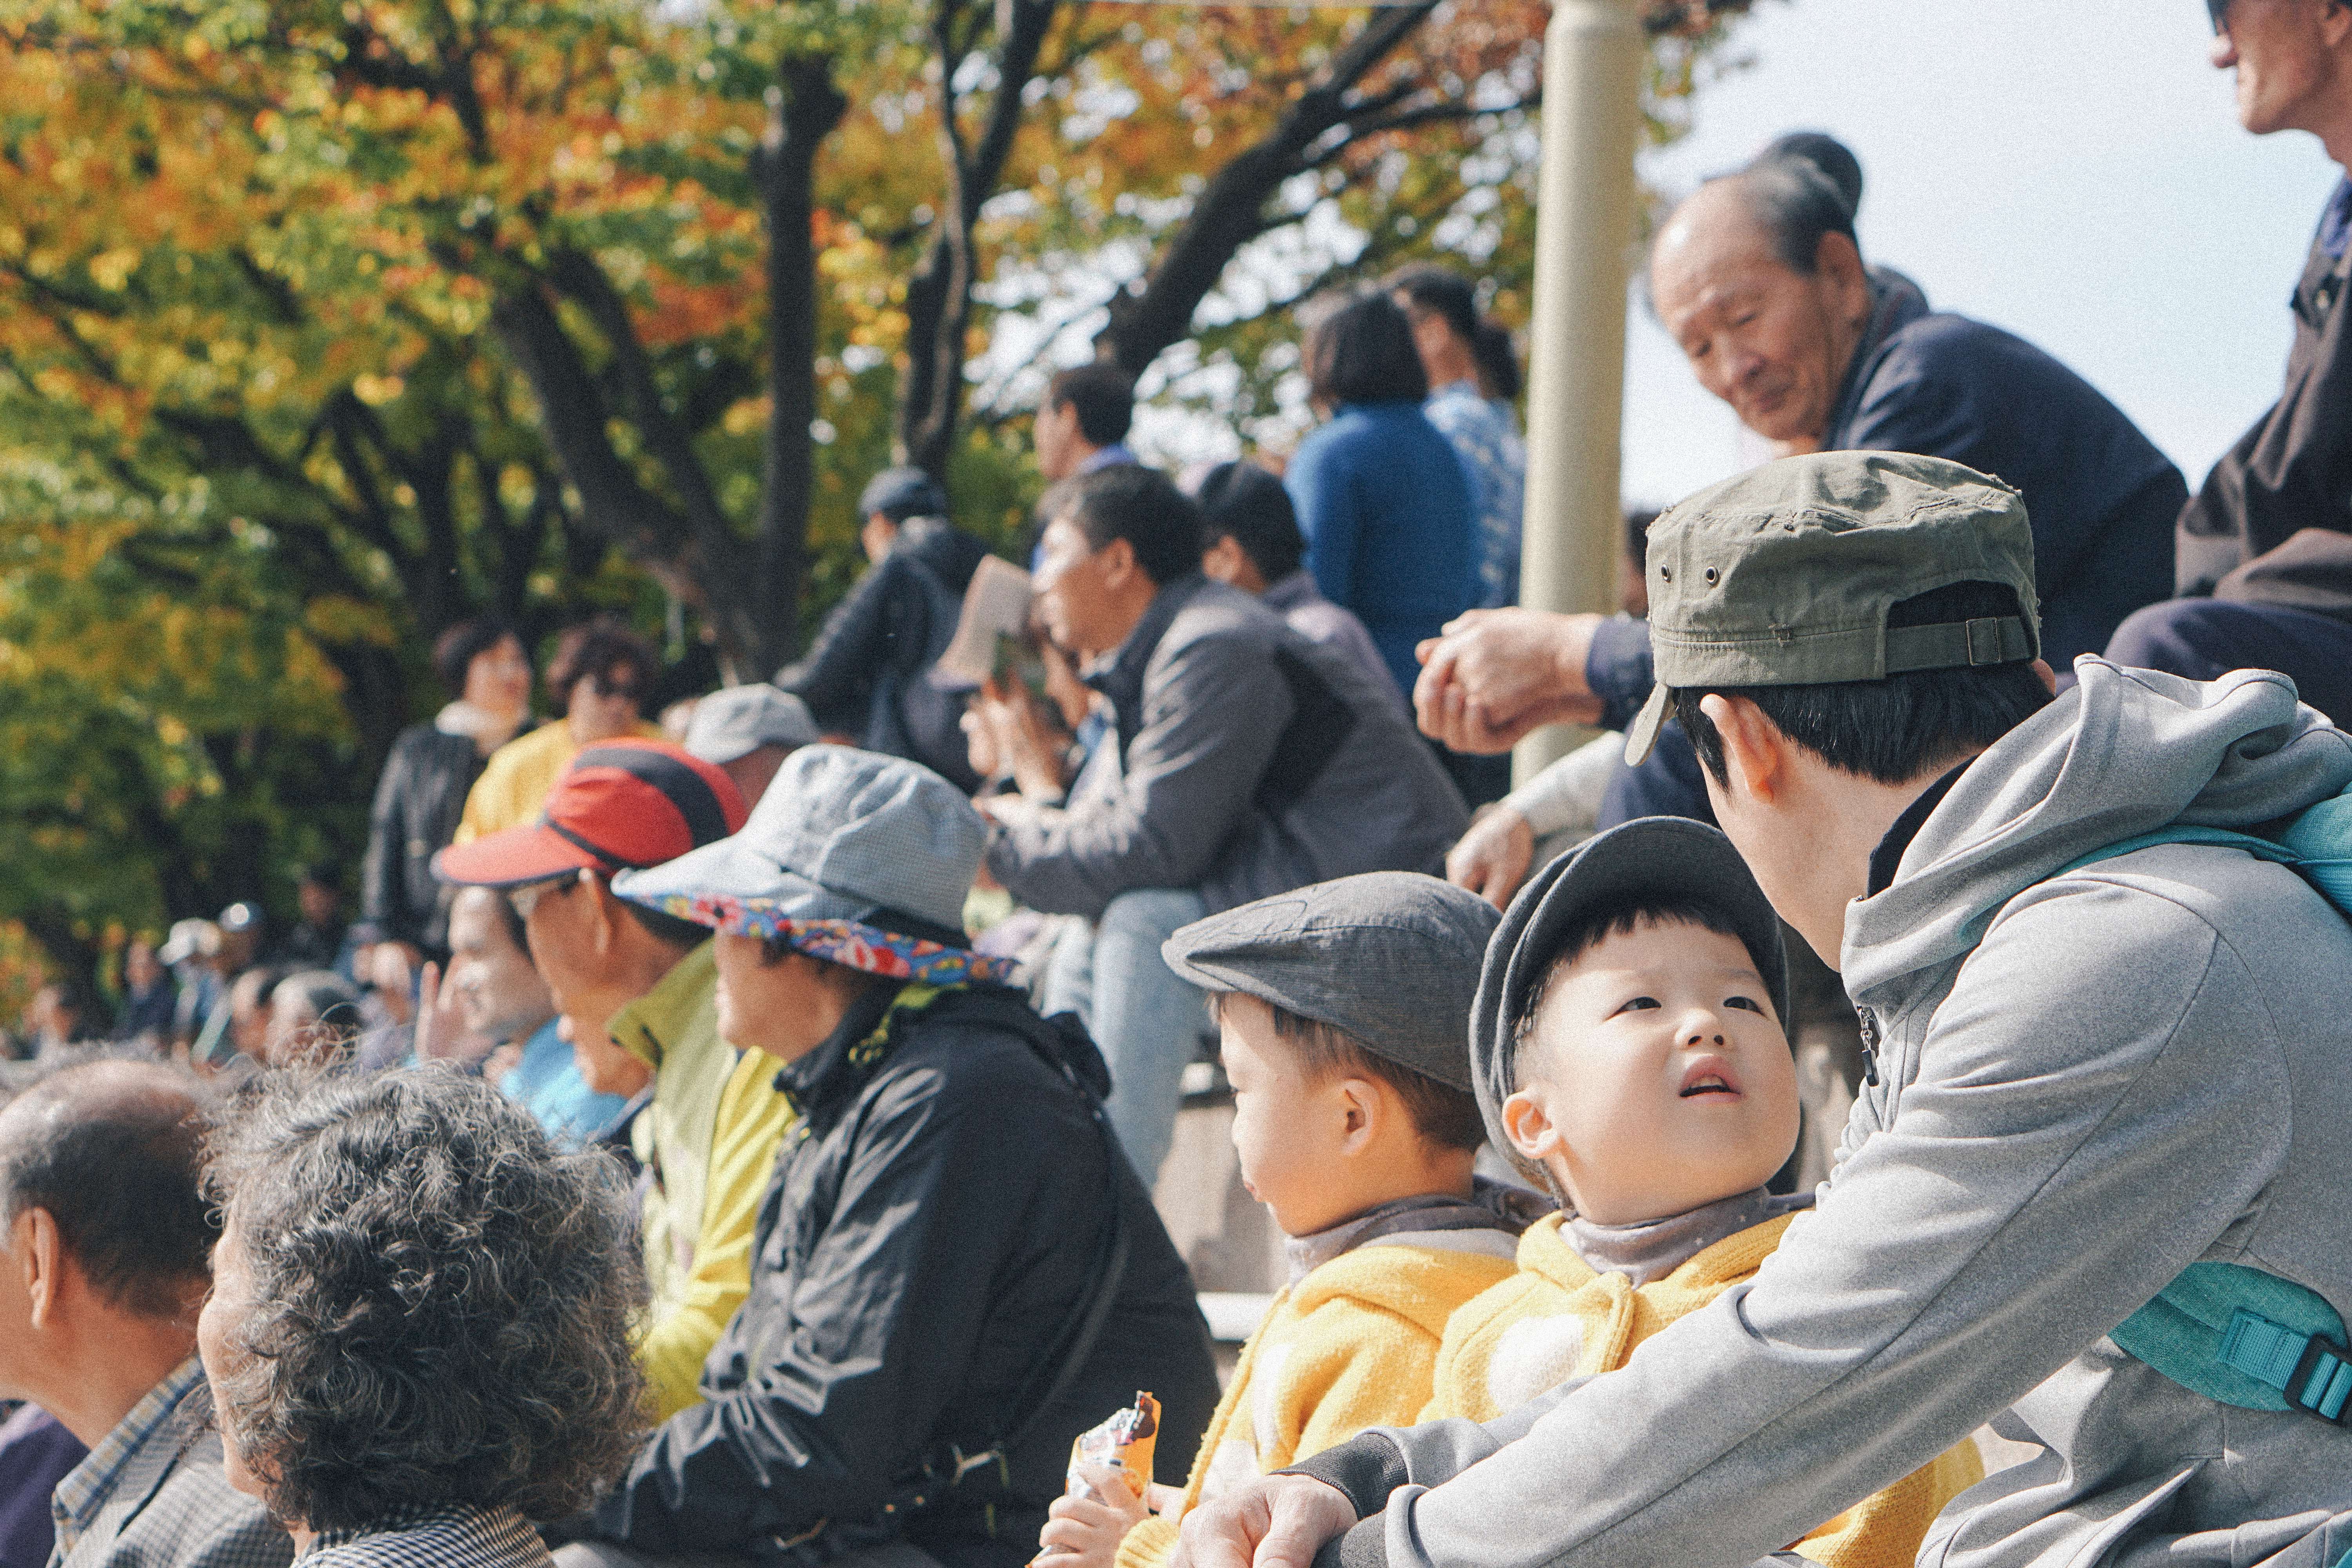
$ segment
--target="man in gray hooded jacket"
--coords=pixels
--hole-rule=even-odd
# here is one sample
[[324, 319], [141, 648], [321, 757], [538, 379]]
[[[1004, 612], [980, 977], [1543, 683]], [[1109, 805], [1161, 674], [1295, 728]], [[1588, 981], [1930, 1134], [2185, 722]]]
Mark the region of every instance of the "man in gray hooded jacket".
[[2352, 1434], [2233, 1370], [2229, 1299], [2159, 1355], [2141, 1309], [2179, 1279], [2253, 1280], [2317, 1334], [2275, 1381], [2298, 1393], [2345, 1348], [2352, 1276], [2352, 926], [2293, 870], [2231, 848], [2163, 842], [2095, 859], [2124, 840], [2182, 824], [2254, 831], [2352, 785], [2352, 740], [2299, 704], [2284, 677], [2245, 671], [2206, 685], [2083, 658], [2074, 690], [2048, 700], [2022, 504], [2000, 482], [1937, 458], [1848, 452], [1785, 459], [1690, 499], [1654, 528], [1648, 566], [1660, 688], [1630, 735], [1643, 749], [1669, 710], [1689, 726], [1719, 819], [1781, 914], [1841, 969], [1875, 1055], [1832, 1178], [1753, 1280], [1648, 1340], [1622, 1371], [1564, 1386], [1488, 1427], [1458, 1421], [1371, 1433], [1195, 1511], [1182, 1526], [1188, 1568], [1362, 1568], [1729, 1566], [1765, 1558], [1983, 1424], [2042, 1452], [1961, 1496], [1932, 1527], [1919, 1561], [1955, 1567], [2334, 1568], [2352, 1546]]

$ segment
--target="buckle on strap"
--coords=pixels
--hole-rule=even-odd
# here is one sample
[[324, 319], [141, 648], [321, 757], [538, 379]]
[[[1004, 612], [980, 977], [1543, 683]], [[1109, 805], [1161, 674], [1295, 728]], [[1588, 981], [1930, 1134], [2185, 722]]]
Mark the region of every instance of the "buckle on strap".
[[2352, 1400], [2352, 1363], [2342, 1349], [2317, 1336], [2300, 1333], [2242, 1308], [2235, 1310], [2223, 1338], [2221, 1359], [2231, 1367], [2286, 1395], [2293, 1405], [2331, 1422], [2342, 1422], [2347, 1402]]

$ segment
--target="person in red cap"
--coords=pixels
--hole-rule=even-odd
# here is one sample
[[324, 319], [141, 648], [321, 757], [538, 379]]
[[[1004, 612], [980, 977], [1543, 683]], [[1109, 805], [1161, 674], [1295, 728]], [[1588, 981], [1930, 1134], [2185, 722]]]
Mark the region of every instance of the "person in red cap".
[[747, 816], [739, 791], [723, 771], [667, 742], [618, 738], [580, 751], [549, 795], [539, 818], [442, 851], [433, 868], [442, 881], [503, 889], [523, 918], [532, 961], [551, 992], [583, 1077], [593, 1090], [637, 1098], [643, 1107], [629, 1132], [634, 1152], [651, 1176], [640, 1226], [653, 1299], [640, 1354], [662, 1418], [695, 1403], [701, 1363], [748, 1292], [751, 1233], [766, 1176], [793, 1111], [772, 1084], [774, 1067], [761, 1052], [739, 1052], [719, 1037], [716, 1008], [716, 970], [706, 928], [614, 897], [609, 885], [615, 873], [657, 866], [737, 832]]

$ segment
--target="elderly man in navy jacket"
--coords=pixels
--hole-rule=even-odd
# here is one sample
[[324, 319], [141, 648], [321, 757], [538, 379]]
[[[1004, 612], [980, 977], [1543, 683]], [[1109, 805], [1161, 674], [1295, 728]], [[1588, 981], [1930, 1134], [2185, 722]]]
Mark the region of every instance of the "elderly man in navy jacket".
[[[1909, 279], [1864, 264], [1853, 228], [1854, 197], [1807, 156], [1769, 153], [1754, 166], [1705, 184], [1672, 216], [1653, 249], [1650, 291], [1658, 315], [1707, 390], [1732, 405], [1746, 426], [1787, 451], [1892, 450], [1948, 458], [2003, 479], [2025, 496], [2034, 536], [2045, 649], [2062, 673], [2077, 654], [2100, 652], [2125, 616], [2172, 592], [2173, 523], [2188, 496], [2180, 473], [2117, 407], [2061, 362], [2006, 331], [1933, 310]], [[1456, 749], [1497, 751], [1539, 723], [1569, 719], [1622, 728], [1653, 687], [1646, 627], [1632, 619], [1500, 610], [1465, 616], [1431, 648], [1416, 695], [1423, 729]], [[1695, 758], [1678, 731], [1669, 730], [1648, 763], [1612, 780], [1601, 824], [1660, 813], [1711, 819]]]

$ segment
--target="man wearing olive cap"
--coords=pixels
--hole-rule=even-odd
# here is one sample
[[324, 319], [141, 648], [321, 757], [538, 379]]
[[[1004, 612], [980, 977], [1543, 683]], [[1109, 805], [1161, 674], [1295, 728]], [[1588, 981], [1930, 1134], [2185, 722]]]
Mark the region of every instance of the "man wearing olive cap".
[[1210, 1568], [1619, 1568], [1631, 1563], [1728, 1568], [1763, 1559], [1984, 1424], [2045, 1452], [1963, 1494], [1932, 1526], [1919, 1560], [1953, 1568], [2104, 1563], [2333, 1568], [2352, 1546], [2351, 1382], [2352, 1187], [2352, 926], [2294, 871], [2231, 847], [2127, 839], [2188, 824], [2247, 831], [2295, 816], [2352, 785], [2352, 744], [2273, 674], [2242, 670], [2208, 685], [2085, 658], [2067, 695], [2050, 698], [2022, 503], [1999, 481], [1941, 460], [1877, 453], [1793, 457], [1696, 495], [1654, 525], [1647, 571], [1660, 689], [1629, 738], [1639, 748], [1670, 711], [1690, 730], [1717, 816], [1780, 914], [1841, 971], [1874, 1053], [1832, 1177], [1752, 1285], [1659, 1332], [1618, 1373], [1564, 1386], [1490, 1426], [1452, 1422], [1368, 1434], [1188, 1518], [1181, 1563]]

